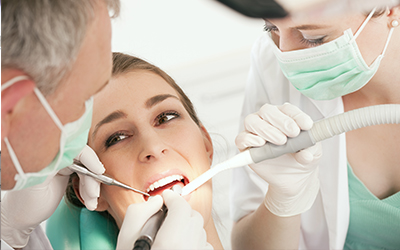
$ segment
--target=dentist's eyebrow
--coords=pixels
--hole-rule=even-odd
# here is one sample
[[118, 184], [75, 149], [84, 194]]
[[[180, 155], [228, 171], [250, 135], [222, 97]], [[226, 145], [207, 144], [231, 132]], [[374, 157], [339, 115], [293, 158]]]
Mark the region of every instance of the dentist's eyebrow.
[[157, 95], [150, 98], [146, 101], [145, 105], [147, 109], [148, 109], [161, 102], [168, 98], [174, 98], [178, 100], [179, 102], [179, 98], [176, 96], [169, 94], [163, 94], [161, 95]]
[[120, 110], [118, 110], [111, 113], [104, 118], [98, 123], [96, 125], [94, 130], [92, 134], [92, 138], [94, 138], [98, 130], [102, 125], [113, 122], [114, 121], [120, 119], [128, 117], [126, 116], [128, 115], [124, 112]]

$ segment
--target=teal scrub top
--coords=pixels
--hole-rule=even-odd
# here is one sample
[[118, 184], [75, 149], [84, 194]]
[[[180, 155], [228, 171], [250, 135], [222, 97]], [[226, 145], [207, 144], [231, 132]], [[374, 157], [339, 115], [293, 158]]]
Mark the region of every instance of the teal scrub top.
[[350, 165], [348, 163], [349, 194], [350, 206], [350, 218], [347, 236], [344, 247], [346, 249], [400, 249], [400, 191], [386, 198], [381, 200], [371, 193], [359, 179], [355, 175]]

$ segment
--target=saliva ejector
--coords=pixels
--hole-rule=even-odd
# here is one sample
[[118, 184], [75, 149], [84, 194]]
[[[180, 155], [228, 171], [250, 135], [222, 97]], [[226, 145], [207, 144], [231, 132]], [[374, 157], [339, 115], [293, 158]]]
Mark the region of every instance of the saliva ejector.
[[222, 171], [255, 163], [258, 163], [265, 160], [275, 158], [288, 153], [294, 153], [314, 145], [319, 142], [345, 132], [369, 126], [383, 124], [400, 124], [400, 104], [385, 104], [361, 108], [347, 112], [315, 122], [313, 126], [310, 130], [300, 132], [299, 136], [292, 138], [288, 138], [287, 143], [280, 146], [268, 143], [260, 147], [248, 149], [223, 162], [218, 164], [192, 181], [187, 185], [183, 187], [181, 196], [187, 195], [202, 185], [214, 176]]

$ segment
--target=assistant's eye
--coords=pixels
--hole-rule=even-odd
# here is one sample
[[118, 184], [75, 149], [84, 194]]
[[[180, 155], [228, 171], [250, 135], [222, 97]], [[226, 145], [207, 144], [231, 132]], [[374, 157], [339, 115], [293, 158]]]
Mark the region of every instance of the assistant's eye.
[[271, 33], [272, 32], [278, 32], [279, 30], [276, 26], [266, 25], [264, 25], [264, 31]]
[[324, 43], [324, 39], [328, 36], [321, 36], [323, 37], [316, 38], [310, 39], [312, 38], [307, 38], [303, 37], [301, 40], [301, 43], [303, 43], [309, 46], [314, 47], [320, 45]]
[[106, 140], [105, 145], [106, 149], [107, 148], [118, 143], [123, 140], [129, 137], [129, 135], [128, 135], [123, 132], [117, 132], [113, 134]]
[[166, 111], [168, 112], [163, 112], [156, 117], [155, 121], [155, 125], [158, 126], [168, 122], [176, 118], [180, 117], [179, 113], [178, 113], [175, 111]]

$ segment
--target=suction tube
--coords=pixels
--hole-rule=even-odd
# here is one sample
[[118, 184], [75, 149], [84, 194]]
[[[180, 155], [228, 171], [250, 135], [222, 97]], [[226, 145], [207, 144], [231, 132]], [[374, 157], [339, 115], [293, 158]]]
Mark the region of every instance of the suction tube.
[[400, 104], [387, 104], [367, 107], [354, 110], [315, 122], [311, 130], [303, 131], [296, 137], [288, 139], [286, 145], [277, 145], [269, 143], [257, 148], [251, 148], [242, 152], [227, 160], [218, 164], [192, 181], [182, 189], [182, 195], [187, 195], [199, 187], [221, 171], [260, 162], [269, 159], [275, 158], [288, 153], [294, 153], [311, 146], [319, 142], [345, 132], [369, 126], [383, 124], [400, 124]]
[[400, 104], [386, 104], [384, 105], [379, 105], [362, 108], [350, 111], [315, 122], [313, 126], [310, 130], [301, 132], [300, 135], [294, 138], [289, 138], [285, 145], [279, 146], [269, 143], [261, 147], [249, 149], [251, 157], [254, 163], [256, 163], [283, 155], [287, 153], [293, 153], [305, 148], [312, 146], [318, 142], [349, 131], [373, 125], [388, 124], [400, 124]]

